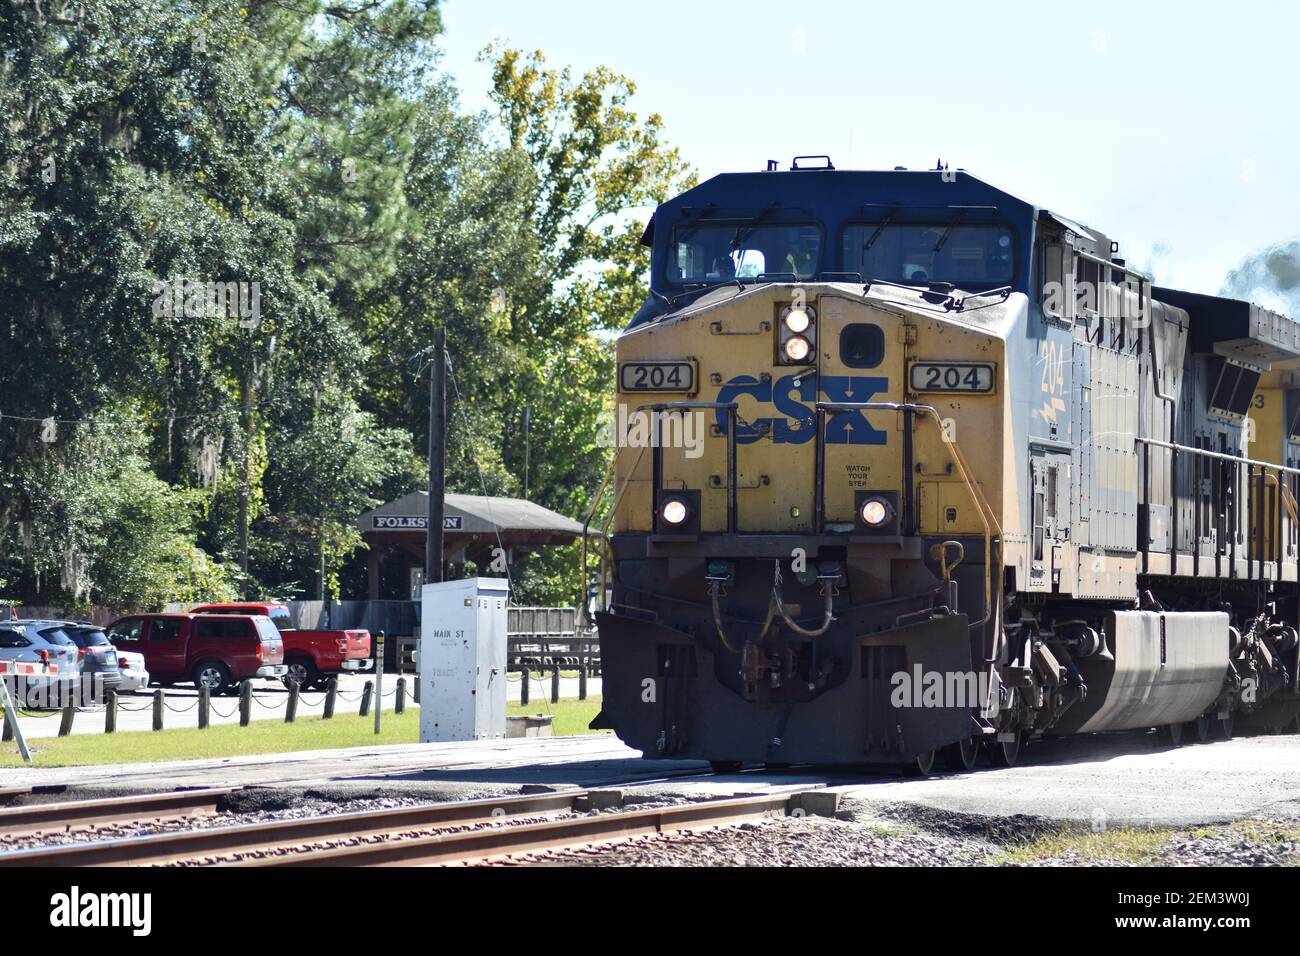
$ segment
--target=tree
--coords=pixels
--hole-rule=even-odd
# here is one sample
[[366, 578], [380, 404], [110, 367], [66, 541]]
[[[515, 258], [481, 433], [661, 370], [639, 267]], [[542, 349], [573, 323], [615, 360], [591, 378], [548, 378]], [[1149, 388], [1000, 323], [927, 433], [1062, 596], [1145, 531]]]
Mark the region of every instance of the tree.
[[[431, 330], [446, 326], [453, 363], [449, 477], [453, 490], [517, 496], [524, 486], [521, 414], [532, 408], [530, 490], [541, 504], [580, 515], [607, 462], [596, 428], [612, 379], [611, 337], [645, 296], [646, 254], [635, 240], [648, 207], [692, 181], [677, 152], [662, 144], [662, 120], [631, 111], [632, 82], [604, 67], [578, 77], [514, 50], [492, 47], [494, 111], [466, 116], [451, 82], [437, 73], [438, 4], [432, 0], [197, 0], [179, 5], [163, 0], [0, 1], [0, 578], [29, 604], [93, 600], [122, 607], [223, 594], [294, 596], [336, 591], [339, 566], [358, 541], [351, 521], [370, 505], [422, 486]], [[516, 571], [522, 601], [570, 601], [580, 583], [570, 555], [529, 556]]]

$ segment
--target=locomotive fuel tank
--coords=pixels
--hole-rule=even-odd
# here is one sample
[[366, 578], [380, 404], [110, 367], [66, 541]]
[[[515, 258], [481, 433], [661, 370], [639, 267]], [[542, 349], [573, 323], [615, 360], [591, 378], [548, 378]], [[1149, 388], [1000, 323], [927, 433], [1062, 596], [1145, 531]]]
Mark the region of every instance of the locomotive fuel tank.
[[1230, 642], [1228, 614], [1219, 612], [1113, 611], [1107, 615], [1105, 638], [1110, 655], [1094, 655], [1076, 662], [1089, 689], [1086, 699], [1074, 705], [1051, 730], [1052, 734], [1088, 733], [1176, 725], [1192, 721], [1207, 711], [1221, 694], [1229, 664]]

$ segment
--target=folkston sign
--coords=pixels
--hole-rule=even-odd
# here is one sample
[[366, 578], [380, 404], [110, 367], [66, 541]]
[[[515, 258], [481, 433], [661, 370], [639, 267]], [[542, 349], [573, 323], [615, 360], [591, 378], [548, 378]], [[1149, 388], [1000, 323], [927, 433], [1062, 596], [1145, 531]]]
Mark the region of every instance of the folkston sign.
[[[372, 516], [372, 526], [374, 530], [426, 530], [428, 526], [427, 516], [413, 516], [381, 515], [377, 514]], [[443, 521], [443, 530], [463, 530], [463, 516], [457, 515], [445, 515]]]

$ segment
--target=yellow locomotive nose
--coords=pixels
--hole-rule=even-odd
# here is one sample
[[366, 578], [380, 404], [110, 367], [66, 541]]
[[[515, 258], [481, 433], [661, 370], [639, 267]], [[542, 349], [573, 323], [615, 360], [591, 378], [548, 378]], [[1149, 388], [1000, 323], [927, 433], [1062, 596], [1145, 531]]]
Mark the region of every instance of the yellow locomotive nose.
[[[692, 532], [799, 533], [897, 530], [890, 520], [907, 516], [901, 451], [905, 445], [893, 413], [852, 406], [904, 402], [905, 338], [901, 315], [872, 306], [858, 285], [825, 284], [761, 286], [741, 293], [734, 287], [712, 293], [680, 317], [630, 332], [620, 340], [619, 427], [626, 447], [619, 464], [633, 499], [620, 509], [617, 530], [688, 530]], [[699, 494], [698, 512], [671, 522], [665, 514], [663, 496], [673, 491]], [[859, 491], [873, 493], [883, 509], [874, 523], [863, 521]]]

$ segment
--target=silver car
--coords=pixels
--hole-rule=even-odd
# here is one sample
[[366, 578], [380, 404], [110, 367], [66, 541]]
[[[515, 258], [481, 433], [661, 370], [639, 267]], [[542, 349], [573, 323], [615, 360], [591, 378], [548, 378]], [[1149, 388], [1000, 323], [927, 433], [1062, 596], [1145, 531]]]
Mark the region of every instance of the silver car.
[[53, 622], [22, 621], [18, 622], [0, 622], [0, 660], [10, 663], [4, 678], [18, 703], [31, 707], [59, 708], [76, 699], [80, 678], [79, 647]]

